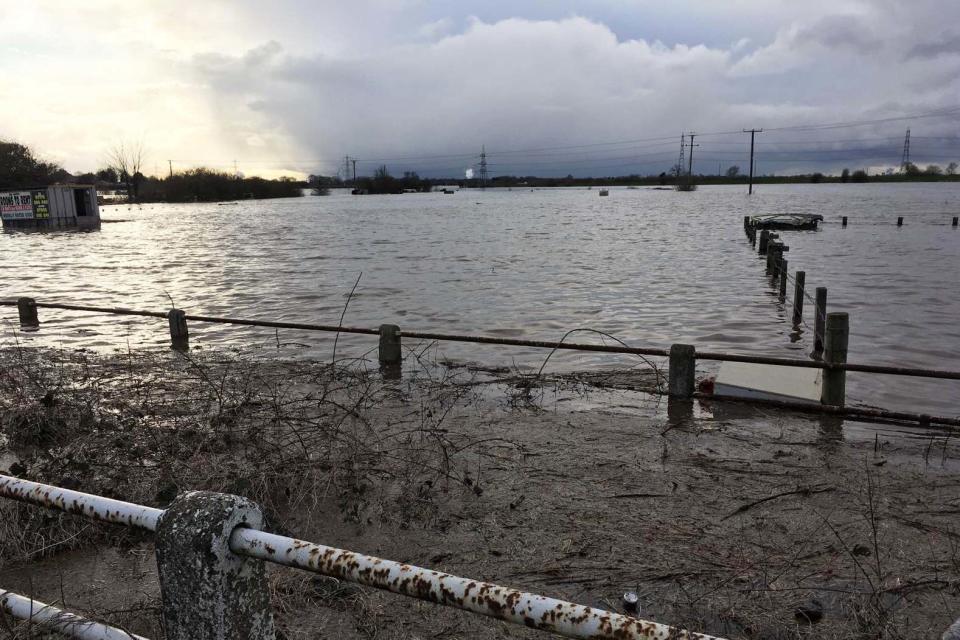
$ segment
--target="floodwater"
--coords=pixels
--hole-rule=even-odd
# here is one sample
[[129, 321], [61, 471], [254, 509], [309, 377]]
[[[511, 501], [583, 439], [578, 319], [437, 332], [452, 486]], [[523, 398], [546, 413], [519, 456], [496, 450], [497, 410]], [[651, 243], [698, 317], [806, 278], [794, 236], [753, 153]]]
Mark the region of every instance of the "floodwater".
[[[950, 228], [951, 217], [960, 214], [960, 183], [898, 185], [761, 185], [750, 198], [741, 186], [703, 187], [693, 194], [651, 189], [612, 189], [608, 198], [586, 189], [493, 190], [387, 196], [332, 196], [234, 203], [103, 207], [103, 230], [90, 233], [0, 233], [0, 296], [164, 311], [172, 303], [192, 314], [337, 325], [349, 299], [343, 325], [373, 328], [391, 322], [405, 329], [557, 341], [572, 328], [607, 333], [633, 346], [662, 346], [687, 341], [701, 349], [803, 358], [812, 348], [813, 307], [808, 300], [800, 329], [792, 328], [792, 284], [786, 304], [780, 302], [742, 228], [743, 215], [789, 212], [820, 213], [827, 219], [818, 232], [783, 232], [791, 271], [805, 269], [807, 288], [828, 287], [829, 310], [850, 312], [850, 362], [960, 369], [960, 230]], [[104, 350], [167, 347], [166, 321], [41, 309], [41, 331], [14, 335], [16, 310], [2, 311], [1, 341]], [[848, 375], [849, 400], [891, 409], [957, 415], [960, 383], [864, 374]], [[192, 347], [225, 348], [255, 344], [288, 357], [332, 358], [332, 334], [190, 323]], [[548, 353], [538, 349], [444, 342], [440, 350], [446, 359], [494, 366], [539, 367]], [[643, 364], [633, 357], [567, 352], [553, 355], [547, 369], [568, 371]], [[339, 336], [336, 357], [376, 357], [374, 336]], [[587, 331], [573, 334], [568, 341], [612, 341]], [[716, 364], [702, 363], [705, 372], [715, 371]]]

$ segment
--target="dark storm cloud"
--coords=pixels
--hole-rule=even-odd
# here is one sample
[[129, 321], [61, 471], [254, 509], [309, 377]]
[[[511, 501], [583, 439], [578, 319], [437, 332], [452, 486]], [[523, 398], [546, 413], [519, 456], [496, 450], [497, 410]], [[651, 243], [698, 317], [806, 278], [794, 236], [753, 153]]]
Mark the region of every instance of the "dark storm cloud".
[[945, 34], [936, 40], [917, 44], [912, 47], [907, 54], [907, 58], [912, 58], [931, 59], [946, 55], [960, 55], [960, 34]]
[[[278, 0], [272, 4], [247, 0], [123, 4], [117, 0], [89, 0], [99, 10], [79, 12], [68, 20], [55, 1], [20, 3], [0, 24], [0, 41], [11, 43], [0, 56], [0, 73], [10, 77], [42, 76], [83, 98], [65, 107], [56, 94], [32, 96], [31, 119], [20, 117], [18, 99], [0, 100], [0, 119], [12, 134], [56, 152], [56, 158], [83, 157], [85, 166], [94, 163], [103, 129], [144, 137], [158, 158], [174, 158], [175, 166], [231, 166], [235, 157], [252, 170], [332, 171], [346, 153], [361, 159], [361, 168], [393, 157], [430, 156], [402, 163], [425, 173], [462, 173], [485, 144], [497, 171], [551, 173], [659, 172], [673, 163], [680, 131], [717, 132], [764, 126], [763, 143], [786, 154], [795, 143], [797, 166], [817, 164], [816, 154], [799, 154], [801, 143], [842, 144], [855, 151], [844, 162], [896, 165], [904, 128], [912, 125], [918, 148], [939, 161], [955, 152], [956, 118], [922, 118], [834, 131], [772, 131], [782, 127], [916, 114], [958, 105], [960, 79], [960, 2], [940, 0], [675, 0], [489, 1], [477, 6], [451, 0], [353, 0], [349, 3]], [[708, 163], [744, 162], [743, 136], [725, 138], [702, 135], [698, 159]], [[644, 142], [524, 155], [513, 151], [630, 140]], [[105, 16], [126, 27], [102, 32]], [[778, 166], [789, 169], [789, 156], [782, 155]], [[82, 35], [100, 29], [95, 43]], [[823, 153], [825, 170], [836, 162]], [[183, 21], [186, 12], [203, 19]]]
[[[461, 31], [450, 33], [450, 23], [428, 25], [434, 39], [336, 56], [287, 54], [275, 42], [234, 56], [196, 57], [194, 67], [215, 92], [221, 109], [229, 111], [243, 104], [274, 126], [284, 128], [306, 156], [317, 158], [317, 170], [333, 171], [344, 154], [360, 158], [362, 169], [400, 157], [394, 169], [411, 168], [432, 175], [457, 175], [473, 164], [482, 144], [490, 151], [493, 170], [502, 173], [580, 174], [630, 172], [660, 172], [676, 161], [673, 139], [683, 130], [707, 133], [753, 126], [778, 127], [924, 112], [952, 105], [958, 81], [933, 83], [934, 70], [913, 67], [903, 78], [898, 73], [904, 50], [915, 46], [908, 31], [884, 14], [862, 12], [820, 16], [786, 25], [765, 45], [737, 43], [724, 47], [665, 45], [640, 39], [621, 40], [608, 26], [579, 16], [558, 20], [508, 19], [489, 24], [476, 19]], [[896, 165], [903, 123], [845, 131], [853, 151], [832, 150], [821, 157], [824, 166], [857, 162]], [[702, 138], [701, 159], [714, 165], [744, 161], [745, 144]], [[661, 137], [672, 138], [619, 147], [528, 155], [499, 152]], [[765, 141], [830, 142], [836, 133], [769, 134]], [[795, 166], [817, 164], [816, 148], [796, 152]], [[785, 170], [790, 164], [789, 144], [769, 156]], [[939, 121], [924, 121], [926, 133], [956, 132]], [[951, 151], [930, 140], [931, 156], [946, 157]]]

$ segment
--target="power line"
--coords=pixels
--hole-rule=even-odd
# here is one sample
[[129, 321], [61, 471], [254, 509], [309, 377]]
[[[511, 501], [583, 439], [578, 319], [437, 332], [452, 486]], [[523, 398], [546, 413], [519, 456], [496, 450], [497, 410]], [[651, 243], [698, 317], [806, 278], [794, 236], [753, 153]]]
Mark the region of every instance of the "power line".
[[900, 169], [901, 173], [906, 173], [908, 165], [910, 164], [910, 128], [906, 128], [902, 158]]
[[[521, 149], [508, 149], [497, 152], [499, 156], [572, 155], [577, 150], [584, 150], [586, 154], [599, 149], [623, 150], [654, 148], [669, 145], [675, 136], [656, 136], [643, 138]], [[791, 131], [822, 131], [871, 125], [913, 119], [947, 117], [960, 113], [960, 107], [952, 107], [933, 111], [883, 118], [777, 127], [763, 129], [768, 133]], [[388, 158], [375, 158], [361, 159], [348, 157], [350, 166], [344, 168], [344, 177], [355, 174], [355, 163], [392, 162], [415, 162], [420, 165], [431, 164], [435, 161], [457, 159], [471, 160], [477, 158], [475, 153], [411, 155]], [[767, 151], [768, 155], [803, 154], [833, 155], [859, 152], [883, 154], [885, 149], [878, 147], [808, 149], [789, 149], [775, 148]], [[754, 143], [768, 146], [799, 145], [827, 146], [850, 142], [889, 141], [897, 138], [877, 136], [836, 140], [771, 140]], [[587, 164], [612, 160], [620, 158], [600, 155], [596, 157], [585, 157], [568, 159], [524, 161], [516, 157], [517, 165], [530, 166], [549, 164]], [[235, 172], [237, 163], [269, 165], [315, 165], [322, 164], [315, 159], [303, 160], [234, 160]], [[914, 139], [949, 141], [960, 145], [960, 136], [955, 134], [939, 136], [915, 136]], [[749, 130], [717, 131], [693, 134], [697, 137], [711, 137], [739, 134]], [[735, 142], [711, 141], [707, 146], [726, 146], [740, 144]], [[933, 156], [925, 154], [927, 159], [953, 159], [949, 156]], [[485, 145], [481, 153], [481, 162], [486, 161]], [[655, 153], [645, 154], [635, 154], [631, 157], [660, 155]], [[214, 164], [204, 163], [208, 166], [228, 166], [227, 163]], [[447, 168], [435, 167], [427, 170], [440, 171]], [[687, 171], [692, 173], [692, 160]], [[172, 175], [172, 160], [168, 162]], [[755, 173], [756, 163], [751, 161]], [[630, 166], [623, 164], [607, 166]], [[653, 164], [644, 162], [631, 164]]]
[[482, 146], [482, 150], [480, 156], [479, 170], [480, 176], [480, 184], [482, 189], [486, 188], [487, 178], [488, 176], [487, 171], [488, 166], [486, 158], [485, 146]]
[[754, 174], [754, 150], [755, 134], [763, 131], [763, 129], [757, 129], [753, 128], [748, 130], [744, 129], [743, 132], [749, 132], [751, 140], [750, 145], [749, 177], [749, 182], [748, 195], [752, 195]]
[[691, 142], [689, 144], [690, 150], [688, 162], [689, 162], [688, 175], [692, 177], [693, 155], [693, 147], [701, 146], [698, 144], [694, 144], [694, 140], [697, 134], [695, 133], [688, 134]]

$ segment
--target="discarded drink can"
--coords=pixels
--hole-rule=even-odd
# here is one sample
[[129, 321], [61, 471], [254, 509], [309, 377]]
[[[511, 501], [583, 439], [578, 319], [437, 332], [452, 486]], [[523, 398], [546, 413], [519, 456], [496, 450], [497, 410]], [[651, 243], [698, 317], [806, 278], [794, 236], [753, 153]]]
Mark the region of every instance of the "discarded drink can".
[[628, 612], [633, 613], [639, 612], [639, 600], [638, 595], [634, 592], [630, 591], [623, 594], [622, 600], [624, 609]]

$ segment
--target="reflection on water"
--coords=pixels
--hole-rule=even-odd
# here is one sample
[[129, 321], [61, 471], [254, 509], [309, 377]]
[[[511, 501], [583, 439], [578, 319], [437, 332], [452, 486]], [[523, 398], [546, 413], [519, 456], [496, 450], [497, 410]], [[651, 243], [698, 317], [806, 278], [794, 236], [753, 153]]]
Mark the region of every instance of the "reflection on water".
[[[570, 328], [587, 327], [613, 334], [631, 344], [663, 346], [682, 341], [707, 349], [802, 357], [811, 350], [812, 304], [806, 304], [806, 323], [795, 333], [790, 325], [791, 301], [781, 303], [742, 231], [743, 215], [784, 212], [821, 213], [828, 219], [819, 232], [784, 232], [791, 270], [805, 269], [807, 288], [828, 287], [830, 309], [851, 313], [850, 361], [952, 368], [960, 361], [958, 281], [960, 274], [960, 232], [949, 227], [960, 206], [960, 184], [830, 185], [764, 185], [750, 198], [741, 187], [706, 187], [692, 193], [639, 189], [614, 189], [606, 199], [586, 190], [474, 191], [453, 195], [349, 196], [244, 202], [230, 208], [207, 204], [105, 207], [104, 219], [123, 219], [95, 233], [0, 234], [0, 297], [29, 295], [39, 299], [162, 310], [174, 304], [190, 313], [336, 325], [358, 274], [363, 273], [343, 324], [375, 327], [387, 321], [411, 329], [557, 340]], [[105, 349], [167, 346], [167, 321], [41, 310], [42, 331], [19, 339], [29, 343]], [[852, 399], [882, 406], [956, 414], [957, 384], [852, 374], [847, 386]], [[330, 358], [333, 335], [193, 323], [190, 327], [191, 345], [220, 347], [257, 342], [305, 357]], [[546, 354], [539, 350], [449, 343], [441, 346], [446, 358], [496, 365], [538, 367]], [[550, 358], [551, 369], [574, 369], [637, 364], [633, 359], [602, 354], [564, 352]], [[337, 354], [358, 356], [377, 346], [373, 337], [340, 336]], [[10, 337], [15, 310], [4, 311], [3, 335]], [[838, 222], [843, 214], [851, 220], [844, 230]], [[905, 216], [904, 227], [896, 228], [896, 216]]]

